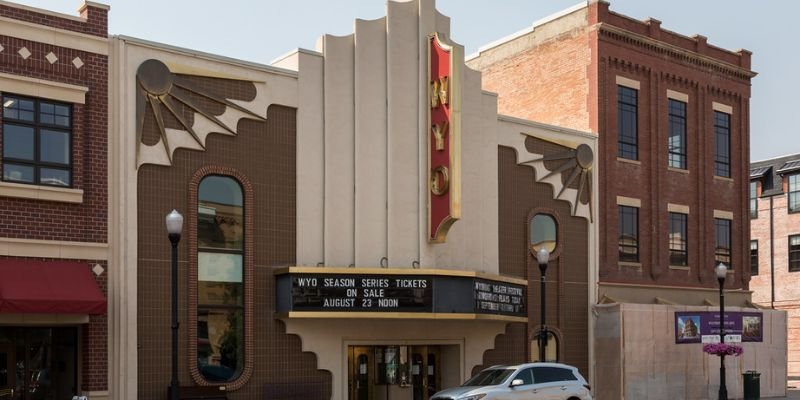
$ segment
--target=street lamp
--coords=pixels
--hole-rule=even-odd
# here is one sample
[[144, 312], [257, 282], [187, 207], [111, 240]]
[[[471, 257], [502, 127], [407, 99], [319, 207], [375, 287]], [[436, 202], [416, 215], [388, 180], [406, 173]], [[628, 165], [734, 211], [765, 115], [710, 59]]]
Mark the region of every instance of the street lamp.
[[178, 301], [178, 258], [177, 247], [180, 240], [183, 224], [183, 217], [180, 213], [173, 209], [166, 217], [165, 221], [169, 239], [172, 247], [172, 327], [172, 374], [170, 386], [170, 400], [179, 400], [178, 367]]
[[546, 322], [545, 314], [546, 310], [545, 303], [546, 299], [545, 292], [545, 277], [549, 259], [550, 253], [546, 248], [542, 247], [537, 251], [536, 256], [541, 274], [540, 287], [541, 303], [539, 342], [539, 361], [543, 362], [546, 361], [546, 350], [548, 335], [547, 329], [545, 324]]
[[[719, 283], [720, 297], [720, 343], [724, 344], [725, 342], [724, 296], [724, 292], [723, 289], [728, 269], [726, 265], [720, 262], [715, 268], [715, 272]], [[721, 362], [720, 369], [720, 383], [718, 399], [721, 400], [728, 400], [726, 385], [725, 374], [725, 352], [720, 357]]]

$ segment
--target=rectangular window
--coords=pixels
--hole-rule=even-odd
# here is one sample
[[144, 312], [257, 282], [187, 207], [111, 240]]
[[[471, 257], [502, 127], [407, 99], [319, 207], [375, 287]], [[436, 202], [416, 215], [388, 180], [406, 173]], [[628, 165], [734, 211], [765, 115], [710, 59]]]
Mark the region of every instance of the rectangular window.
[[800, 212], [800, 174], [796, 174], [787, 176], [788, 182], [788, 211], [791, 213]]
[[623, 206], [619, 206], [619, 261], [628, 262], [639, 262], [638, 227], [639, 209], [635, 207]]
[[730, 147], [730, 115], [719, 111], [714, 111], [715, 148], [715, 175], [723, 177], [731, 177], [730, 166], [730, 160], [731, 156]]
[[4, 95], [2, 100], [3, 104], [3, 180], [9, 182], [71, 187], [72, 182], [71, 167], [72, 163], [71, 146], [72, 139], [71, 128], [71, 106], [46, 100], [27, 98], [11, 95]]
[[789, 251], [789, 271], [792, 272], [800, 271], [800, 235], [793, 235], [788, 237]]
[[679, 266], [688, 266], [688, 251], [687, 228], [687, 221], [688, 217], [686, 214], [669, 212], [670, 222], [670, 234], [669, 239], [670, 261], [670, 265]]
[[637, 114], [638, 102], [638, 90], [622, 86], [618, 86], [618, 156], [622, 158], [634, 160], [638, 160], [638, 118]]
[[758, 219], [758, 195], [757, 191], [758, 187], [758, 181], [751, 181], [750, 184], [749, 201], [750, 201], [749, 205], [750, 209], [750, 219]]
[[729, 269], [732, 269], [731, 244], [731, 220], [725, 219], [715, 218], [716, 243], [715, 250], [715, 266], [723, 262]]
[[750, 250], [751, 272], [751, 276], [755, 276], [758, 275], [758, 241], [753, 239], [750, 243]]
[[686, 103], [673, 99], [669, 99], [668, 113], [669, 117], [669, 141], [668, 146], [669, 154], [668, 165], [674, 168], [687, 169], [687, 157], [686, 134], [687, 129], [686, 118]]

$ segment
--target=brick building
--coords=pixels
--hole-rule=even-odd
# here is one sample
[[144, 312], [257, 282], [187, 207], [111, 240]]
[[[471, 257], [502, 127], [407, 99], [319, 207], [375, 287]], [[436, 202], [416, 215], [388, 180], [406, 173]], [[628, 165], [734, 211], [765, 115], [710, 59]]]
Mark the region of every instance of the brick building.
[[751, 237], [750, 242], [751, 289], [753, 302], [765, 307], [786, 310], [788, 314], [788, 376], [800, 376], [800, 301], [800, 292], [797, 288], [800, 281], [800, 203], [800, 153], [771, 159], [752, 162], [750, 166], [750, 188], [749, 193]]
[[[711, 45], [703, 35], [688, 37], [661, 28], [661, 22], [651, 18], [641, 22], [610, 10], [608, 2], [591, 0], [534, 23], [532, 27], [484, 47], [467, 60], [467, 65], [482, 72], [484, 89], [498, 93], [498, 111], [504, 114], [592, 132], [598, 136], [599, 214], [600, 243], [595, 335], [606, 339], [595, 343], [596, 359], [605, 361], [594, 373], [601, 398], [641, 397], [640, 389], [655, 384], [637, 370], [664, 376], [682, 375], [674, 366], [702, 361], [699, 345], [681, 344], [677, 333], [682, 311], [712, 312], [718, 309], [718, 284], [713, 267], [722, 262], [730, 268], [725, 281], [727, 305], [753, 310], [750, 300], [750, 272], [746, 249], [749, 242], [746, 192], [748, 179], [750, 84], [755, 72], [751, 71], [751, 53], [746, 50], [730, 51]], [[686, 374], [677, 382], [664, 385], [665, 396], [699, 398], [713, 395], [714, 374]], [[769, 379], [769, 392], [783, 393], [781, 371]], [[671, 362], [655, 362], [651, 354], [667, 348], [664, 357], [675, 357]], [[780, 323], [783, 314], [766, 312], [761, 317]], [[658, 329], [653, 321], [671, 321], [675, 329]], [[752, 368], [775, 359], [753, 357]], [[738, 376], [729, 369], [729, 387], [740, 382]], [[661, 340], [672, 342], [674, 347], [651, 348]], [[780, 340], [763, 346], [781, 346]]]
[[87, 1], [79, 8], [79, 16], [66, 15], [2, 1], [0, 7], [0, 99], [4, 107], [0, 120], [0, 163], [2, 170], [0, 185], [0, 398], [24, 399], [37, 398], [70, 398], [76, 394], [94, 399], [107, 399], [108, 382], [106, 298], [108, 246], [107, 213], [107, 147], [108, 71], [107, 6]]

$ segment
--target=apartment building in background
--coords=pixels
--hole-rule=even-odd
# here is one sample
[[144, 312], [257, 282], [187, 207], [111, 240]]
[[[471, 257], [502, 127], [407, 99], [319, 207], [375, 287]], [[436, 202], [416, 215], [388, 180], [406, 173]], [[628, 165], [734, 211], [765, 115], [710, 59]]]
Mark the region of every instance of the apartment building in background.
[[786, 310], [788, 317], [788, 376], [800, 376], [800, 291], [797, 287], [800, 282], [800, 153], [780, 157], [752, 162], [750, 166], [749, 210], [751, 228], [750, 247], [751, 288], [753, 302], [765, 307]]

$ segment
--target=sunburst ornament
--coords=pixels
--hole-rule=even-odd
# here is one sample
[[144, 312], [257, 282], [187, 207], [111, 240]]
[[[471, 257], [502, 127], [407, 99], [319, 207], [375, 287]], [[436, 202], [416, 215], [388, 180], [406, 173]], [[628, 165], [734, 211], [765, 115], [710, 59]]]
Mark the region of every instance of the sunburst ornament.
[[[592, 198], [592, 173], [594, 158], [593, 149], [587, 144], [579, 144], [574, 148], [570, 148], [562, 144], [537, 137], [522, 134], [528, 140], [540, 141], [547, 144], [551, 151], [541, 151], [545, 154], [528, 151], [523, 141], [515, 145], [518, 157], [518, 164], [527, 165], [535, 169], [535, 182], [550, 184], [553, 188], [553, 198], [569, 202], [571, 206], [571, 215], [583, 217], [593, 223]], [[560, 149], [553, 151], [554, 147]]]
[[[241, 117], [264, 121], [265, 117], [230, 100], [203, 89], [186, 77], [178, 74], [173, 74], [165, 64], [158, 60], [151, 59], [142, 63], [137, 70], [136, 81], [137, 85], [136, 104], [137, 157], [139, 165], [147, 163], [171, 165], [174, 151], [181, 147], [205, 151], [205, 141], [208, 134], [213, 132], [233, 135], [237, 135], [236, 127]], [[144, 125], [145, 117], [149, 110], [153, 114], [160, 136], [161, 147], [157, 144], [151, 146], [143, 143]], [[225, 112], [217, 117], [207, 110], [194, 98], [196, 96], [202, 98], [224, 107]], [[166, 113], [179, 123], [182, 129], [173, 129], [166, 126], [164, 117]], [[181, 111], [184, 107], [193, 111], [193, 117], [190, 122]]]

